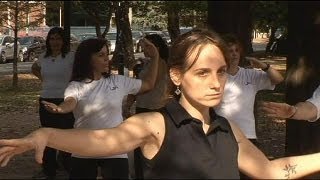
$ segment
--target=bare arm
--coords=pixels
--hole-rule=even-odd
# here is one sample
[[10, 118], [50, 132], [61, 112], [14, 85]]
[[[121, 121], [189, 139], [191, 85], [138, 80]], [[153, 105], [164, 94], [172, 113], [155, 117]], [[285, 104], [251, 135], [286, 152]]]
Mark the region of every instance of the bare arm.
[[40, 164], [42, 161], [43, 150], [46, 146], [84, 156], [98, 157], [103, 156], [109, 156], [128, 152], [139, 146], [143, 147], [146, 145], [154, 145], [159, 149], [164, 135], [161, 131], [159, 134], [159, 127], [164, 129], [164, 126], [158, 125], [162, 117], [160, 113], [143, 113], [131, 117], [123, 122], [122, 124], [115, 128], [98, 130], [72, 129], [67, 130], [50, 128], [42, 128], [35, 131], [26, 137], [20, 139], [4, 140], [0, 140], [0, 160], [1, 166], [5, 166], [13, 156], [30, 150], [35, 149], [36, 153], [36, 159]]
[[266, 156], [245, 137], [239, 128], [232, 124], [231, 125], [234, 133], [238, 143], [239, 148], [238, 161], [239, 169], [244, 173], [249, 176], [253, 178], [266, 179], [297, 179], [316, 172], [320, 170], [320, 153], [313, 154], [301, 156], [297, 156], [281, 158], [270, 161]]
[[34, 75], [40, 80], [42, 81], [41, 70], [41, 68], [35, 61], [32, 65], [31, 70]]
[[[282, 75], [276, 70], [269, 65], [270, 66], [266, 72], [268, 75], [272, 83], [273, 84], [275, 85], [281, 83], [284, 79]], [[267, 68], [268, 65], [265, 63], [261, 62], [255, 58], [247, 57], [247, 58], [250, 62], [251, 65], [255, 68], [259, 68], [263, 69]]]
[[72, 97], [67, 97], [60, 105], [56, 105], [56, 104], [45, 101], [40, 102], [43, 103], [45, 107], [49, 112], [62, 114], [72, 112], [75, 108], [77, 104], [77, 101]]
[[303, 102], [299, 102], [294, 106], [284, 103], [266, 102], [262, 103], [262, 110], [268, 115], [266, 116], [272, 117], [287, 118], [301, 120], [313, 121], [317, 120], [317, 113], [318, 113], [317, 109], [315, 105], [307, 101]]
[[142, 85], [140, 91], [139, 90], [138, 94], [141, 94], [150, 90], [154, 87], [158, 72], [159, 53], [157, 49], [151, 42], [146, 39], [143, 39], [143, 49], [146, 57], [147, 57], [151, 58], [149, 68], [147, 69], [144, 77], [141, 77], [142, 83]]

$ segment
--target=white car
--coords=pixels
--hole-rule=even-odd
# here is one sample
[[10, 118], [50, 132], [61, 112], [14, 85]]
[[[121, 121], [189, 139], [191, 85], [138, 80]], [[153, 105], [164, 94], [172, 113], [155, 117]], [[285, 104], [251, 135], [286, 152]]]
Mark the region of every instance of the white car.
[[[7, 59], [13, 59], [14, 57], [14, 37], [6, 35], [1, 35], [0, 38], [0, 63], [5, 63], [9, 60]], [[22, 62], [23, 60], [23, 53], [19, 43], [18, 41], [18, 51], [17, 49], [18, 55], [18, 62]]]
[[110, 41], [111, 45], [110, 48], [110, 52], [113, 53], [115, 49], [117, 36], [117, 32], [108, 32], [106, 36], [106, 39]]

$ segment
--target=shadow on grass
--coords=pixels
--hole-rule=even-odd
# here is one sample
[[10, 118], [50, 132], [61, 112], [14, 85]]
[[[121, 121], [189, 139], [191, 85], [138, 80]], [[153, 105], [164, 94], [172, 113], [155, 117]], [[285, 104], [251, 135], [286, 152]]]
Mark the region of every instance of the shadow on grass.
[[37, 78], [32, 75], [28, 74], [19, 74], [18, 79], [18, 87], [16, 88], [12, 88], [12, 75], [7, 75], [0, 78], [0, 113], [19, 111], [29, 111], [39, 104], [37, 103], [39, 96], [41, 88], [41, 86], [40, 82]]

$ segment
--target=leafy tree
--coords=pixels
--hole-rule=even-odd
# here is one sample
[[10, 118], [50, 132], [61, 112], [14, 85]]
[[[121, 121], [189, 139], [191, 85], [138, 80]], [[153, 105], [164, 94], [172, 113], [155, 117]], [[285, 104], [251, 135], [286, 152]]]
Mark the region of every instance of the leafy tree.
[[114, 1], [113, 6], [113, 7], [115, 11], [115, 18], [117, 29], [117, 38], [115, 50], [114, 54], [112, 58], [112, 61], [118, 63], [119, 70], [120, 74], [122, 74], [123, 66], [127, 68], [131, 69], [135, 62], [133, 50], [133, 45], [131, 29], [128, 14], [129, 12], [130, 2], [126, 1]]
[[[95, 25], [97, 37], [99, 38], [103, 38], [104, 39], [110, 27], [110, 20], [112, 15], [113, 9], [112, 9], [114, 1], [74, 1], [74, 6], [81, 9], [82, 10], [91, 17]], [[101, 25], [105, 25], [105, 29], [101, 33]]]
[[270, 29], [271, 31], [269, 38], [269, 42], [267, 45], [266, 50], [270, 49], [271, 44], [273, 41], [274, 43], [276, 30], [279, 28], [285, 29], [286, 31], [288, 24], [288, 2], [286, 1], [255, 1], [252, 9], [253, 11], [253, 23], [254, 27], [262, 32], [268, 32]]
[[[14, 49], [13, 72], [13, 79], [12, 86], [14, 89], [18, 87], [18, 83], [17, 54], [18, 56], [17, 37], [18, 31], [22, 29], [22, 28], [34, 26], [39, 26], [39, 24], [43, 22], [44, 13], [43, 15], [43, 13], [44, 3], [40, 1], [31, 1], [33, 2], [25, 1], [1, 1], [0, 4], [0, 9], [2, 13], [0, 23], [2, 26], [11, 30], [14, 32]], [[30, 21], [26, 20], [28, 19], [32, 20]]]
[[153, 30], [162, 30], [167, 29], [169, 33], [172, 40], [174, 40], [180, 33], [179, 26], [204, 26], [206, 20], [207, 2], [205, 1], [137, 1], [133, 3], [133, 12], [134, 16], [133, 20], [133, 24], [135, 24], [137, 29], [146, 30], [150, 28]]

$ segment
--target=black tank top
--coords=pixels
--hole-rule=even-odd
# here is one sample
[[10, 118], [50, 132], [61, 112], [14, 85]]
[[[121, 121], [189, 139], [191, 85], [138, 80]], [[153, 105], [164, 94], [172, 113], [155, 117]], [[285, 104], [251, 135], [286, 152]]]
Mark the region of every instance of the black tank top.
[[237, 159], [238, 155], [238, 146], [228, 121], [224, 118], [215, 114], [214, 110], [210, 109], [211, 124], [208, 132], [206, 135], [202, 128], [202, 122], [190, 116], [186, 110], [175, 100], [171, 100], [164, 108], [160, 109], [160, 113], [164, 116], [166, 129], [163, 144], [158, 152], [152, 160], [147, 159], [141, 154], [140, 164], [142, 167], [144, 179], [184, 179], [188, 178], [197, 179], [239, 179], [239, 175]]

